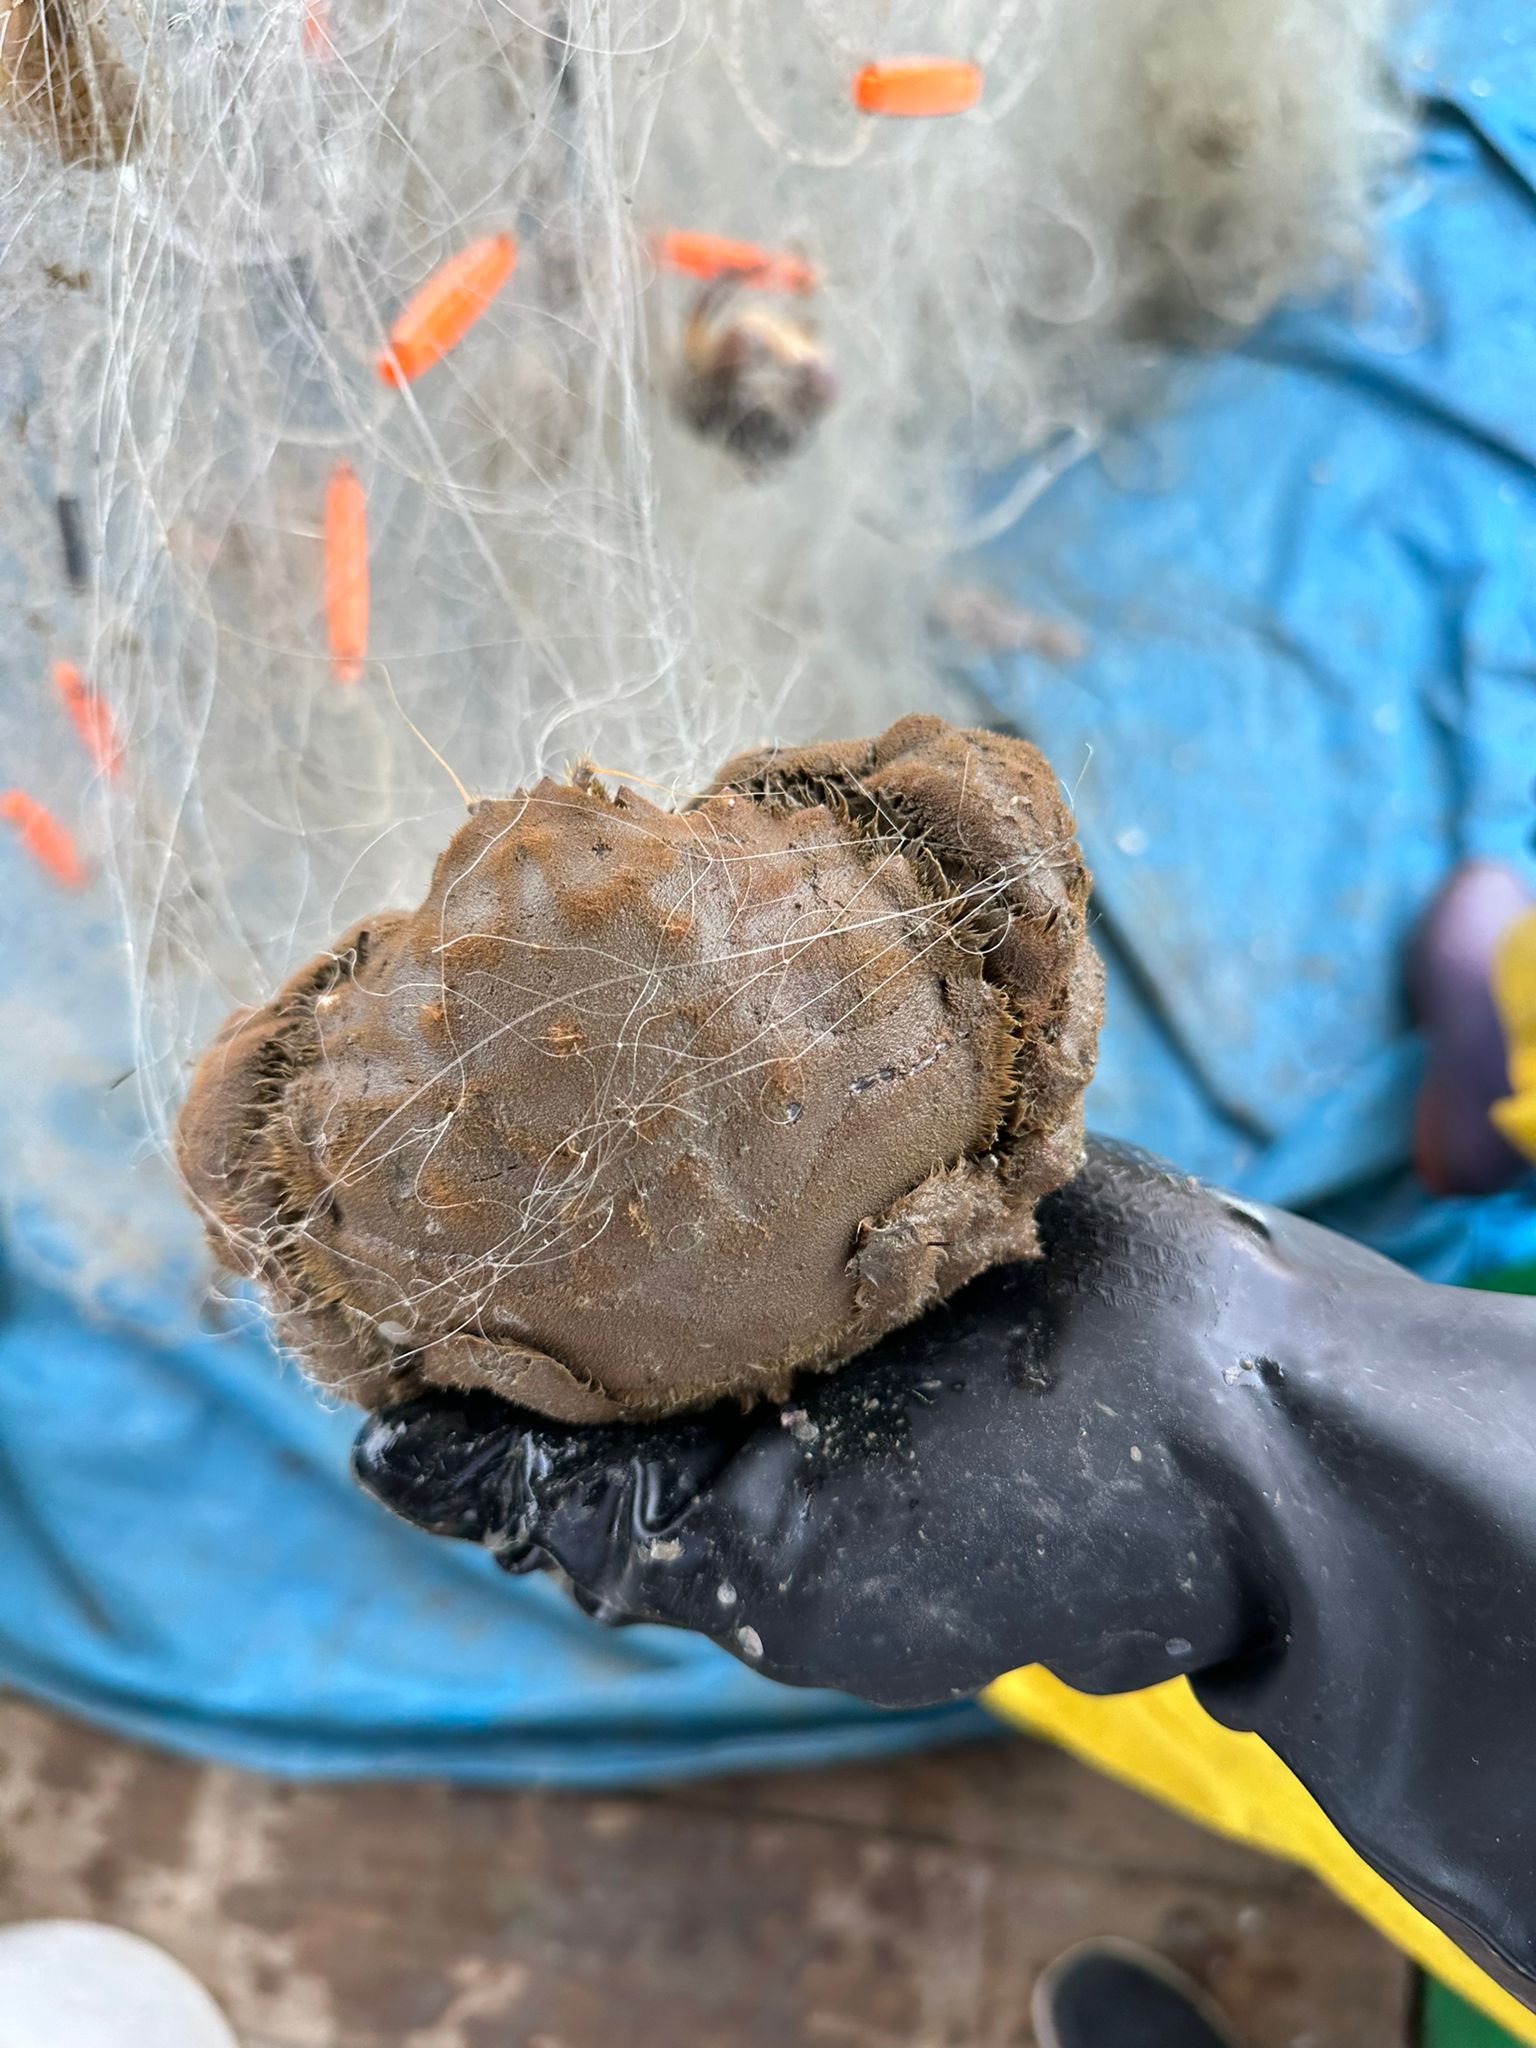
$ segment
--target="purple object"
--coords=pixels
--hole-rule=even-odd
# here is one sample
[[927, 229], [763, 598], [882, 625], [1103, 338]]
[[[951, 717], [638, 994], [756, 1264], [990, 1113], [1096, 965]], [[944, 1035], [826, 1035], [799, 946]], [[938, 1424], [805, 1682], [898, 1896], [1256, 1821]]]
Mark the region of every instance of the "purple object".
[[1491, 987], [1492, 965], [1499, 941], [1514, 921], [1532, 906], [1532, 893], [1514, 871], [1488, 860], [1468, 860], [1455, 869], [1430, 902], [1415, 932], [1408, 958], [1408, 997], [1427, 1044], [1427, 1064], [1415, 1111], [1414, 1164], [1421, 1179], [1437, 1194], [1487, 1194], [1509, 1186], [1527, 1170], [1527, 1163], [1488, 1119], [1491, 1104], [1509, 1092], [1506, 1046]]

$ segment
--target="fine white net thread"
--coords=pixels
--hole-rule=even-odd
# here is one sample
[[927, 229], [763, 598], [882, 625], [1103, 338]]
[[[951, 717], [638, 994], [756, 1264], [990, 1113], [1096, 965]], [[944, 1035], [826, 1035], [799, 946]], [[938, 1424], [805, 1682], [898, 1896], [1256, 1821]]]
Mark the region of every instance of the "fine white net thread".
[[[0, 56], [36, 8], [77, 31], [98, 99], [127, 94], [125, 161], [69, 162], [13, 71], [1, 115], [1, 565], [11, 606], [0, 717], [1, 774], [72, 826], [101, 885], [39, 914], [27, 876], [0, 1011], [12, 1050], [8, 1137], [13, 1210], [58, 1226], [81, 1294], [194, 1260], [166, 1154], [191, 1062], [230, 1006], [258, 999], [362, 913], [416, 901], [463, 808], [434, 750], [474, 793], [505, 793], [580, 756], [685, 793], [741, 744], [876, 730], [909, 708], [949, 708], [927, 635], [959, 540], [1005, 523], [1162, 382], [1171, 342], [1215, 339], [1361, 262], [1374, 189], [1403, 132], [1378, 75], [1386, 0], [522, 0], [196, 0], [12, 0]], [[702, 228], [802, 253], [822, 275], [815, 295], [774, 308], [813, 327], [839, 389], [818, 434], [759, 478], [678, 421], [668, 399], [695, 285], [656, 266], [654, 234]], [[478, 235], [515, 233], [519, 264], [494, 304], [439, 366], [403, 392], [385, 388], [374, 366], [394, 315], [437, 266]], [[321, 523], [327, 476], [344, 458], [366, 489], [373, 593], [368, 666], [356, 687], [337, 685], [325, 654]], [[880, 122], [853, 109], [849, 83], [864, 62], [916, 50], [975, 58], [988, 81], [979, 107], [952, 121]], [[121, 776], [94, 785], [45, 680], [52, 660], [73, 659], [109, 702], [125, 750]], [[66, 575], [57, 506], [74, 500], [87, 575]]]

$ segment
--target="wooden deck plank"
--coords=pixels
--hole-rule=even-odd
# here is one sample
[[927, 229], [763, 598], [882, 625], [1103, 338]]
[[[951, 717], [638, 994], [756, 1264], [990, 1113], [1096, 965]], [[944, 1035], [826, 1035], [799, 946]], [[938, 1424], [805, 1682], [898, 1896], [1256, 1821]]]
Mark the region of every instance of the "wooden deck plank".
[[1212, 1840], [1045, 1748], [1013, 1738], [926, 1758], [599, 1797], [472, 1791], [436, 1785], [296, 1786], [161, 1757], [13, 1699], [0, 1702], [0, 1921], [56, 1914], [115, 1920], [165, 1944], [209, 1985], [249, 2048], [853, 2048], [1023, 2048], [1030, 1985], [1040, 1965], [1069, 1941], [1107, 1931], [1147, 1939], [1181, 1956], [1222, 1996], [1257, 2048], [1396, 2048], [1403, 2038], [1407, 1972], [1386, 1946], [1303, 1875]]

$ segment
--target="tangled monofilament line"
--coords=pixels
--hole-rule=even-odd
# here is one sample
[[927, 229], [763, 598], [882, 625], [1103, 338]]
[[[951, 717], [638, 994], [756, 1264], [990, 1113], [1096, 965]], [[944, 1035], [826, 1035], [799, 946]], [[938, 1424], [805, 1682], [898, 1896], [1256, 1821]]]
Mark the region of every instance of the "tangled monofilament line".
[[[745, 741], [869, 729], [938, 695], [924, 630], [978, 470], [1002, 471], [1012, 509], [1157, 376], [1167, 340], [1257, 318], [1285, 291], [1326, 281], [1360, 259], [1373, 185], [1403, 135], [1376, 73], [1386, 0], [623, 0], [202, 0], [14, 0], [0, 58], [25, 17], [76, 36], [72, 105], [115, 110], [88, 146], [62, 146], [58, 110], [13, 68], [3, 122], [4, 558], [14, 626], [4, 652], [3, 777], [68, 824], [114, 889], [6, 999], [27, 1074], [10, 1107], [18, 1182], [83, 1248], [82, 1289], [178, 1238], [165, 1138], [193, 1055], [232, 1003], [255, 1000], [365, 908], [414, 896], [455, 815], [443, 760], [478, 791], [509, 791], [588, 753], [681, 792]], [[707, 230], [803, 257], [819, 284], [792, 304], [834, 366], [839, 394], [814, 437], [772, 473], [754, 477], [675, 418], [669, 394], [694, 283], [656, 264], [657, 234]], [[516, 269], [458, 343], [417, 380], [392, 389], [376, 368], [392, 324], [429, 277], [481, 237], [515, 237]], [[338, 463], [355, 473], [365, 505], [371, 600], [357, 682], [338, 684], [326, 638], [325, 496]], [[862, 64], [916, 50], [973, 61], [986, 73], [980, 105], [949, 121], [880, 122], [857, 110], [849, 86]], [[124, 1070], [113, 984], [125, 960], [145, 1163], [135, 1191], [55, 1114], [61, 1085], [100, 1090]], [[58, 732], [45, 681], [54, 660], [75, 662], [110, 709], [123, 766], [83, 801], [90, 765]]]

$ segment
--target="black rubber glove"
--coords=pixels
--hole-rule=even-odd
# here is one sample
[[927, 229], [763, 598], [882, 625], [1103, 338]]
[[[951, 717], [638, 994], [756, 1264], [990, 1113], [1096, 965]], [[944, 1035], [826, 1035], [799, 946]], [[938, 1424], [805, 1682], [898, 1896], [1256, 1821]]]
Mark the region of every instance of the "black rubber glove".
[[1095, 1147], [1083, 1174], [1042, 1208], [1043, 1258], [995, 1273], [830, 1378], [809, 1378], [790, 1407], [585, 1430], [546, 1423], [488, 1397], [434, 1398], [374, 1418], [358, 1438], [357, 1474], [386, 1505], [426, 1528], [487, 1543], [510, 1570], [558, 1566], [587, 1610], [608, 1621], [659, 1621], [701, 1631], [772, 1677], [902, 1706], [952, 1697], [1035, 1661], [1085, 1692], [1130, 1691], [1183, 1671], [1217, 1720], [1262, 1734], [1368, 1861], [1523, 1997], [1536, 1981], [1536, 1304], [1429, 1285], [1328, 1231], [1181, 1181], [1140, 1159]]

